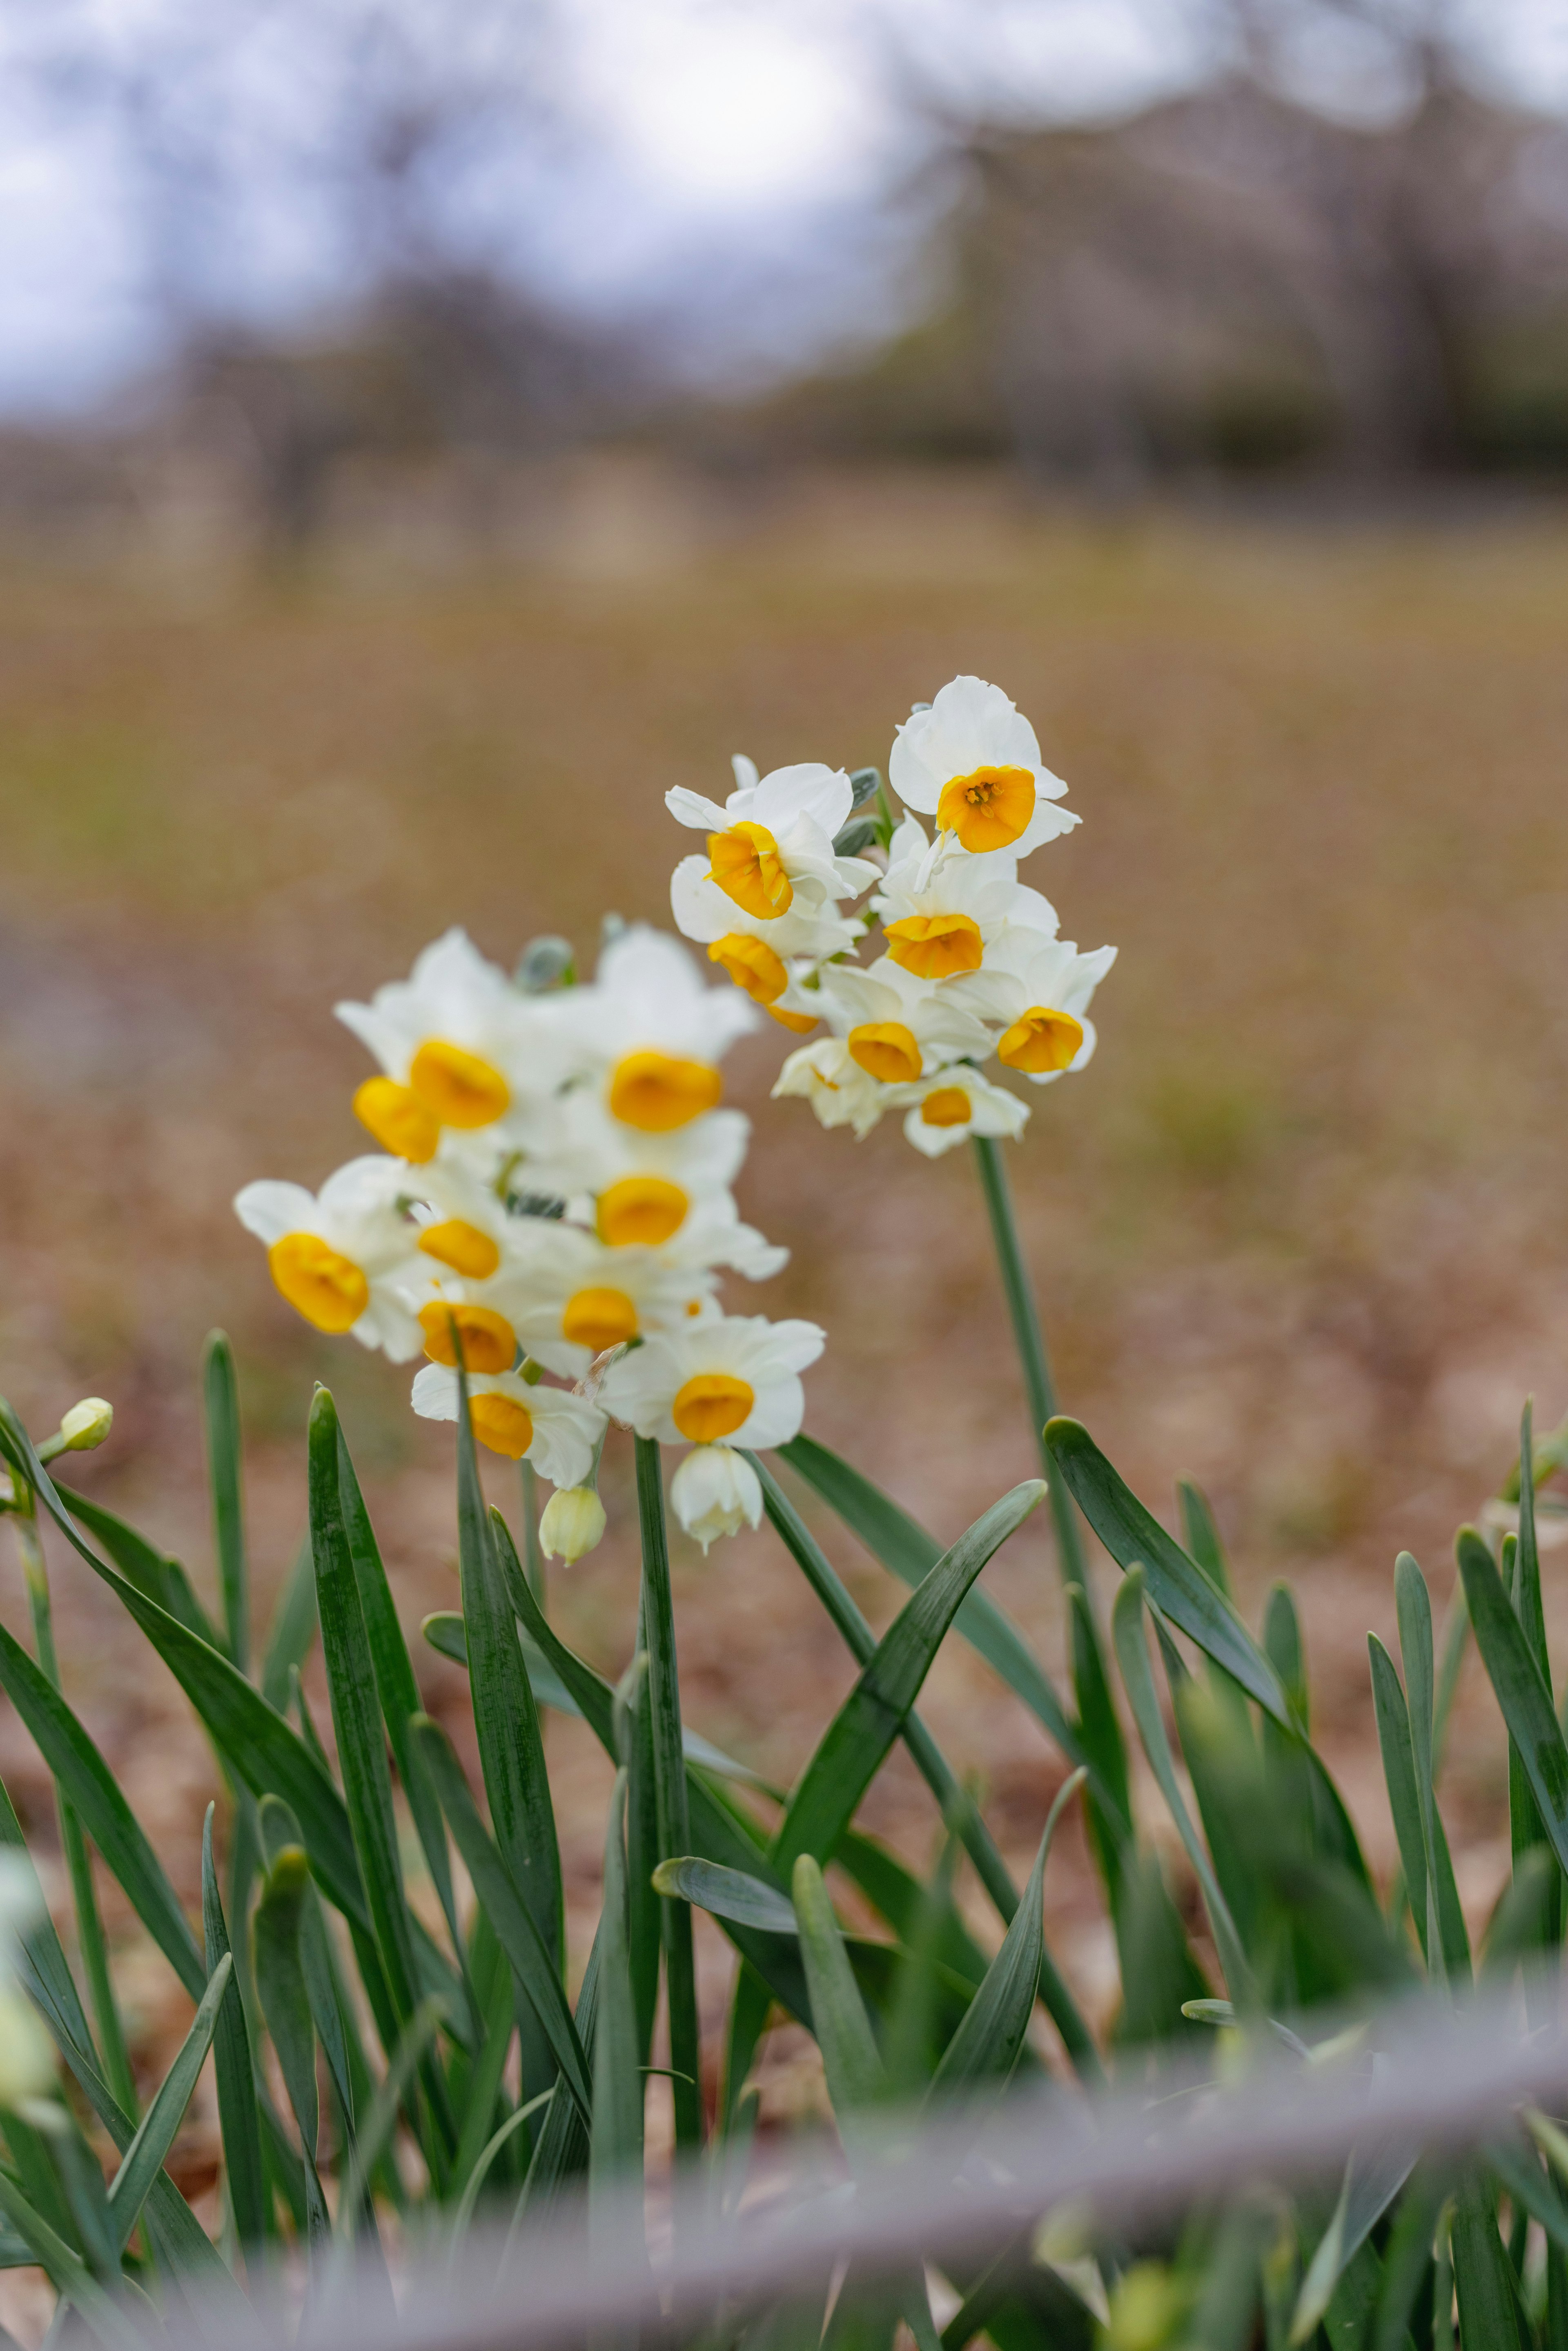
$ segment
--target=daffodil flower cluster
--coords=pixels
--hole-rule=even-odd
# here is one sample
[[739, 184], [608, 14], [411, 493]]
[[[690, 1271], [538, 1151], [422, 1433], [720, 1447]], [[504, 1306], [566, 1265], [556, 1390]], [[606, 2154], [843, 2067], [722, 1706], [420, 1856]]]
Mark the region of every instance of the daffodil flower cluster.
[[[1060, 801], [1067, 787], [1043, 766], [1033, 727], [998, 686], [960, 675], [896, 730], [888, 774], [905, 811], [897, 819], [873, 769], [858, 776], [803, 763], [760, 777], [749, 759], [734, 761], [737, 788], [722, 805], [679, 788], [665, 801], [680, 823], [707, 831], [707, 855], [684, 858], [672, 877], [674, 922], [770, 1018], [800, 1034], [824, 1030], [789, 1054], [773, 1092], [808, 1099], [824, 1127], [848, 1126], [862, 1138], [890, 1111], [903, 1111], [908, 1142], [932, 1158], [970, 1137], [1019, 1136], [1029, 1118], [1028, 1102], [982, 1072], [990, 1057], [1038, 1086], [1085, 1067], [1095, 1048], [1089, 1002], [1116, 956], [1113, 946], [1084, 953], [1059, 936], [1055, 909], [1017, 877], [1019, 859], [1078, 824]], [[874, 922], [883, 951], [867, 966], [855, 958]], [[879, 813], [855, 814], [874, 798]]]
[[[494, 1452], [528, 1463], [558, 1489], [542, 1516], [541, 1540], [570, 1561], [594, 1546], [604, 1530], [596, 1472], [609, 1419], [691, 1450], [675, 1469], [671, 1496], [683, 1524], [704, 1544], [761, 1519], [761, 1488], [740, 1447], [778, 1445], [799, 1432], [804, 1408], [800, 1375], [824, 1344], [816, 1325], [726, 1312], [718, 1295], [725, 1272], [758, 1281], [779, 1270], [788, 1255], [740, 1219], [730, 1187], [745, 1155], [749, 1123], [722, 1102], [721, 1057], [758, 1019], [745, 996], [705, 985], [685, 948], [640, 925], [610, 939], [592, 984], [538, 987], [507, 977], [455, 929], [422, 953], [410, 977], [337, 1011], [380, 1066], [355, 1092], [353, 1109], [381, 1150], [351, 1160], [314, 1192], [283, 1181], [247, 1184], [235, 1201], [239, 1218], [265, 1245], [277, 1290], [317, 1330], [350, 1334], [399, 1364], [424, 1354], [412, 1391], [414, 1411], [431, 1419], [456, 1419], [462, 1363], [475, 1435]], [[823, 904], [856, 861], [836, 858], [821, 822], [808, 810], [786, 834], [790, 869]], [[815, 953], [832, 929], [811, 930], [803, 913], [793, 936]]]

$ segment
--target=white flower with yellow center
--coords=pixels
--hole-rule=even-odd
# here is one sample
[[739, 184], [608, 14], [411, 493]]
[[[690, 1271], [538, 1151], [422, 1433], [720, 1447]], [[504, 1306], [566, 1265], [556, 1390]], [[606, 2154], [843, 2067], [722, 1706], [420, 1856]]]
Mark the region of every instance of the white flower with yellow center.
[[418, 1250], [439, 1271], [482, 1282], [497, 1272], [514, 1239], [517, 1222], [491, 1182], [484, 1181], [463, 1152], [444, 1144], [433, 1162], [410, 1174], [408, 1190], [420, 1194], [412, 1209]]
[[925, 1081], [904, 1120], [904, 1136], [917, 1150], [933, 1158], [975, 1136], [1018, 1138], [1029, 1120], [1029, 1107], [1009, 1092], [988, 1081], [969, 1065], [959, 1063], [938, 1071]]
[[1066, 785], [1043, 767], [1034, 729], [1000, 688], [972, 676], [958, 676], [942, 688], [927, 709], [915, 711], [897, 731], [890, 758], [889, 780], [907, 807], [936, 816], [938, 829], [974, 855], [1005, 850], [1019, 858], [1078, 824], [1078, 816], [1057, 805]]
[[772, 1322], [765, 1317], [717, 1316], [659, 1334], [612, 1364], [599, 1385], [599, 1400], [613, 1418], [632, 1426], [638, 1435], [667, 1443], [725, 1444], [758, 1449], [784, 1444], [800, 1432], [804, 1412], [804, 1393], [799, 1374], [821, 1355], [826, 1336], [817, 1325], [800, 1320]]
[[[852, 812], [853, 789], [847, 774], [815, 762], [780, 768], [759, 778], [754, 762], [737, 758], [733, 763], [737, 786], [723, 805], [680, 787], [666, 793], [666, 806], [679, 822], [708, 832], [708, 861], [706, 870], [715, 893], [736, 911], [766, 923], [779, 923], [801, 902], [810, 906], [860, 894], [876, 876], [876, 867], [865, 860], [836, 855], [832, 842]], [[800, 950], [780, 946], [780, 953], [810, 951], [803, 945]]]
[[[863, 917], [844, 917], [831, 902], [810, 903], [799, 893], [791, 909], [775, 917], [761, 917], [731, 901], [709, 878], [700, 857], [681, 861], [671, 880], [671, 905], [676, 926], [685, 936], [706, 946], [709, 957], [755, 1002], [788, 1026], [807, 1013], [790, 989], [797, 965], [809, 970], [828, 958], [852, 950], [865, 927]], [[866, 864], [867, 880], [878, 878], [881, 869]]]
[[517, 1186], [554, 1194], [572, 1204], [570, 1212], [577, 1220], [593, 1223], [601, 1238], [614, 1247], [630, 1243], [655, 1246], [674, 1238], [696, 1203], [727, 1189], [743, 1164], [750, 1125], [738, 1111], [717, 1109], [668, 1132], [647, 1132], [612, 1119], [599, 1092], [580, 1087], [563, 1098], [559, 1134], [551, 1151], [524, 1159], [513, 1178]]
[[[591, 1231], [555, 1220], [518, 1218], [517, 1232], [500, 1273], [485, 1285], [461, 1285], [465, 1313], [494, 1317], [498, 1324], [497, 1352], [509, 1342], [550, 1371], [573, 1379], [583, 1377], [595, 1357], [631, 1341], [709, 1311], [717, 1279], [709, 1266], [681, 1262], [666, 1249], [637, 1245], [608, 1246]], [[429, 1351], [436, 1361], [455, 1362], [452, 1346], [438, 1327], [438, 1310], [427, 1307], [421, 1318], [430, 1331]], [[468, 1354], [469, 1368], [486, 1371], [512, 1368], [512, 1362], [477, 1362]]]
[[628, 927], [605, 946], [592, 987], [566, 991], [550, 1003], [561, 1040], [569, 1043], [612, 1118], [643, 1134], [660, 1135], [679, 1131], [718, 1106], [724, 1088], [717, 1062], [731, 1043], [755, 1028], [757, 1020], [746, 998], [729, 988], [705, 987], [688, 953], [674, 940], [641, 925]]
[[883, 921], [888, 956], [915, 979], [946, 982], [981, 969], [987, 950], [1012, 926], [1053, 935], [1058, 918], [1042, 895], [1017, 882], [1015, 858], [1006, 852], [985, 858], [944, 853], [940, 836], [934, 851], [915, 818], [906, 818], [894, 837], [890, 867], [870, 904]]
[[431, 1289], [438, 1268], [418, 1250], [418, 1230], [402, 1211], [410, 1170], [399, 1160], [367, 1155], [333, 1173], [316, 1196], [295, 1183], [255, 1181], [243, 1188], [233, 1204], [241, 1222], [267, 1246], [269, 1271], [279, 1292], [313, 1327], [333, 1335], [350, 1332], [367, 1347], [381, 1347], [396, 1363], [418, 1353], [423, 1341], [417, 1309]]
[[773, 1099], [800, 1098], [809, 1102], [820, 1124], [826, 1129], [851, 1126], [857, 1139], [863, 1139], [904, 1096], [856, 1062], [845, 1037], [829, 1036], [797, 1049], [786, 1060], [771, 1091]]
[[983, 971], [953, 984], [951, 994], [1001, 1030], [993, 1047], [1000, 1062], [1040, 1085], [1086, 1066], [1095, 1049], [1096, 1034], [1087, 1012], [1095, 989], [1116, 958], [1114, 946], [1081, 954], [1073, 943], [1019, 932], [1008, 935], [988, 956]]
[[962, 1056], [985, 1057], [991, 1050], [991, 1040], [977, 1011], [956, 1000], [956, 981], [942, 987], [916, 977], [888, 955], [866, 969], [852, 965], [833, 966], [822, 973], [820, 991], [825, 1016], [857, 1067], [883, 1086], [897, 1088], [911, 1085], [931, 1071]]
[[[469, 1377], [470, 1417], [476, 1438], [491, 1450], [515, 1460], [527, 1460], [554, 1486], [576, 1489], [591, 1473], [596, 1447], [606, 1426], [606, 1412], [580, 1395], [509, 1373]], [[411, 1397], [415, 1414], [432, 1420], [456, 1421], [459, 1417], [459, 1384], [455, 1370], [427, 1363], [415, 1376]]]
[[434, 1158], [444, 1131], [504, 1133], [526, 1086], [548, 1093], [552, 1081], [540, 1066], [551, 1044], [552, 1021], [497, 967], [481, 956], [463, 931], [455, 927], [419, 955], [409, 979], [382, 986], [370, 1004], [340, 1002], [336, 1013], [381, 1063], [383, 1075], [365, 1081], [354, 1096], [355, 1113], [384, 1149], [416, 1165]]

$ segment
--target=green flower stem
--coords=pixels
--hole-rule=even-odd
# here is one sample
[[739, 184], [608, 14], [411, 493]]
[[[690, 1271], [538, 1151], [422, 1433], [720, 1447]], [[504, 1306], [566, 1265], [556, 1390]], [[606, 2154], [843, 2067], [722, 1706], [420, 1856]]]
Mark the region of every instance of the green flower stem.
[[1043, 1442], [1044, 1425], [1057, 1413], [1058, 1405], [1043, 1333], [1015, 1219], [1009, 1180], [997, 1139], [976, 1136], [974, 1148], [990, 1220], [1003, 1286], [1022, 1369], [1029, 1406], [1049, 1492], [1061, 1574], [1066, 1583], [1086, 1589], [1084, 1552], [1074, 1503], [1056, 1470]]
[[521, 1481], [524, 1538], [523, 1562], [528, 1585], [542, 1613], [546, 1613], [547, 1593], [546, 1564], [538, 1532], [539, 1509], [537, 1474], [531, 1462], [525, 1458], [519, 1464]]
[[[97, 1900], [87, 1839], [74, 1808], [57, 1782], [56, 1794], [60, 1841], [71, 1885], [79, 1948], [109, 2084], [122, 2107], [134, 2118], [139, 2113], [133, 2074], [113, 1989], [106, 1939]], [[57, 1689], [59, 1682], [47, 1565], [38, 1534], [32, 1493], [24, 1488], [26, 1499], [16, 1503], [16, 1539], [27, 1590], [31, 1620], [40, 1667]]]
[[[642, 1623], [649, 1656], [645, 1698], [652, 1714], [659, 1860], [683, 1857], [691, 1848], [660, 1449], [656, 1439], [635, 1439], [636, 1470], [643, 1555]], [[700, 2059], [691, 1909], [685, 1901], [664, 1897], [662, 1907], [676, 2145], [680, 2149], [700, 2147], [703, 2134]]]

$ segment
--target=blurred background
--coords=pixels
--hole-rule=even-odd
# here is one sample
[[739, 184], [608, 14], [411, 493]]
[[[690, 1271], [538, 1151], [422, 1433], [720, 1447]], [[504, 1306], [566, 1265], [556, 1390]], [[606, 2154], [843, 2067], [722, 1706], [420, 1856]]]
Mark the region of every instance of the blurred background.
[[[205, 1330], [232, 1332], [250, 1422], [255, 1577], [268, 1602], [303, 1530], [303, 1416], [316, 1377], [339, 1394], [408, 1623], [455, 1601], [450, 1435], [412, 1419], [407, 1375], [293, 1319], [228, 1204], [252, 1176], [319, 1180], [365, 1143], [348, 1109], [364, 1062], [330, 1006], [369, 993], [455, 920], [503, 964], [543, 929], [591, 952], [604, 910], [667, 923], [668, 786], [724, 791], [729, 754], [884, 766], [894, 724], [958, 670], [998, 679], [1030, 715], [1084, 824], [1030, 867], [1082, 946], [1119, 942], [1092, 1071], [1043, 1095], [1010, 1163], [1066, 1400], [1156, 1509], [1186, 1472], [1211, 1492], [1253, 1614], [1277, 1574], [1301, 1592], [1325, 1740], [1364, 1824], [1382, 1819], [1363, 1636], [1389, 1619], [1392, 1556], [1408, 1543], [1447, 1597], [1450, 1535], [1508, 1473], [1527, 1390], [1546, 1426], [1568, 1410], [1568, 5], [1554, 0], [2, 0], [0, 98], [0, 1383], [41, 1434], [83, 1393], [114, 1400], [115, 1435], [80, 1480], [211, 1575], [194, 1374]], [[970, 1166], [917, 1161], [893, 1122], [861, 1146], [767, 1096], [780, 1054], [773, 1033], [737, 1052], [730, 1092], [756, 1118], [742, 1210], [795, 1254], [782, 1280], [734, 1301], [828, 1325], [808, 1419], [946, 1538], [1034, 1462]], [[788, 1779], [851, 1679], [845, 1657], [767, 1532], [676, 1562], [689, 1715], [710, 1738]], [[67, 1685], [188, 1888], [211, 1761], [114, 1604], [56, 1544]], [[1063, 1764], [973, 1659], [936, 1673], [929, 1714], [957, 1761], [981, 1772], [1003, 1845], [1030, 1849]], [[567, 1636], [617, 1673], [628, 1654], [636, 1569], [626, 1460], [611, 1448], [611, 1539], [552, 1590]], [[1466, 1897], [1484, 1907], [1507, 1868], [1506, 1758], [1461, 1710], [1448, 1784]], [[553, 1725], [571, 1886], [592, 1908], [603, 1777], [577, 1725]], [[1109, 1938], [1068, 1848], [1050, 1893], [1062, 1959], [1091, 2005], [1110, 1994]], [[1052, 1660], [1062, 1643], [1047, 1533], [1031, 1523], [987, 1576]], [[930, 1848], [925, 1792], [894, 1763], [868, 1816], [914, 1855]], [[51, 1837], [47, 1781], [7, 1717], [0, 1767], [31, 1830]], [[877, 1624], [901, 1593], [845, 1537], [823, 1535]], [[132, 2001], [150, 2051], [181, 2006], [151, 1960]], [[461, 1707], [456, 1670], [421, 1652], [432, 1705]], [[0, 1607], [25, 1617], [7, 1546]]]

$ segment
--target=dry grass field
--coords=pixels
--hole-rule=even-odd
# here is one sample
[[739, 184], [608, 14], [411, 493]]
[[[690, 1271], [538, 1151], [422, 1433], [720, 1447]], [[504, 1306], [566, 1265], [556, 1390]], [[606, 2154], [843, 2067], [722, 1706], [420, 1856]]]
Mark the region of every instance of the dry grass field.
[[[294, 1320], [227, 1204], [253, 1175], [319, 1179], [364, 1143], [348, 1111], [362, 1057], [329, 1008], [370, 990], [455, 920], [499, 960], [547, 928], [591, 948], [601, 910], [666, 921], [666, 872], [689, 843], [662, 810], [670, 784], [723, 790], [728, 756], [884, 764], [894, 721], [957, 670], [996, 677], [1029, 711], [1084, 824], [1030, 867], [1081, 945], [1119, 942], [1092, 1071], [1046, 1093], [1010, 1162], [1065, 1399], [1156, 1509], [1184, 1471], [1210, 1491], [1253, 1611], [1279, 1573], [1301, 1593], [1324, 1741], [1385, 1864], [1363, 1635], [1390, 1619], [1393, 1554], [1408, 1543], [1447, 1595], [1450, 1535], [1509, 1469], [1523, 1394], [1553, 1423], [1568, 1406], [1568, 517], [1329, 527], [1148, 514], [1099, 525], [1024, 507], [1004, 485], [810, 485], [747, 535], [521, 573], [324, 571], [287, 586], [11, 569], [0, 582], [0, 1385], [42, 1432], [83, 1392], [115, 1401], [115, 1434], [81, 1479], [210, 1576], [193, 1372], [209, 1325], [234, 1334], [249, 1415], [256, 1578], [273, 1590], [303, 1528], [303, 1416], [314, 1379], [339, 1394], [408, 1625], [455, 1598], [450, 1435], [412, 1419], [405, 1374]], [[971, 1167], [917, 1160], [893, 1123], [861, 1146], [767, 1095], [779, 1050], [772, 1034], [736, 1055], [732, 1094], [756, 1120], [742, 1208], [795, 1255], [758, 1304], [828, 1326], [807, 1420], [946, 1536], [1034, 1464]], [[707, 1734], [787, 1779], [850, 1682], [846, 1657], [768, 1531], [676, 1562], [688, 1715]], [[101, 1592], [55, 1546], [67, 1685], [188, 1889], [213, 1768], [172, 1688]], [[977, 1661], [955, 1656], [934, 1676], [928, 1713], [956, 1761], [981, 1772], [1003, 1845], [1030, 1848], [1063, 1766]], [[627, 1650], [636, 1563], [627, 1461], [611, 1448], [611, 1538], [551, 1595], [568, 1637], [618, 1670]], [[1461, 1709], [1448, 1782], [1468, 1898], [1484, 1905], [1506, 1866], [1506, 1768], [1493, 1717]], [[1107, 1948], [1081, 1858], [1068, 1844], [1047, 1888], [1063, 1961], [1092, 2001], [1105, 1994]], [[1015, 1540], [987, 1582], [1055, 1658], [1061, 1615], [1043, 1518]], [[575, 1725], [557, 1724], [570, 1884], [594, 1902], [601, 1769]], [[113, 1906], [149, 2053], [183, 2005]], [[869, 1818], [917, 1854], [934, 1833], [923, 1789], [895, 1763]], [[46, 1846], [48, 1785], [15, 1719], [0, 1721], [0, 1771]], [[829, 1546], [876, 1622], [900, 1593], [845, 1537]], [[420, 1667], [437, 1710], [461, 1705], [457, 1673], [426, 1650]], [[20, 1579], [6, 1552], [0, 1610], [24, 1621]]]

